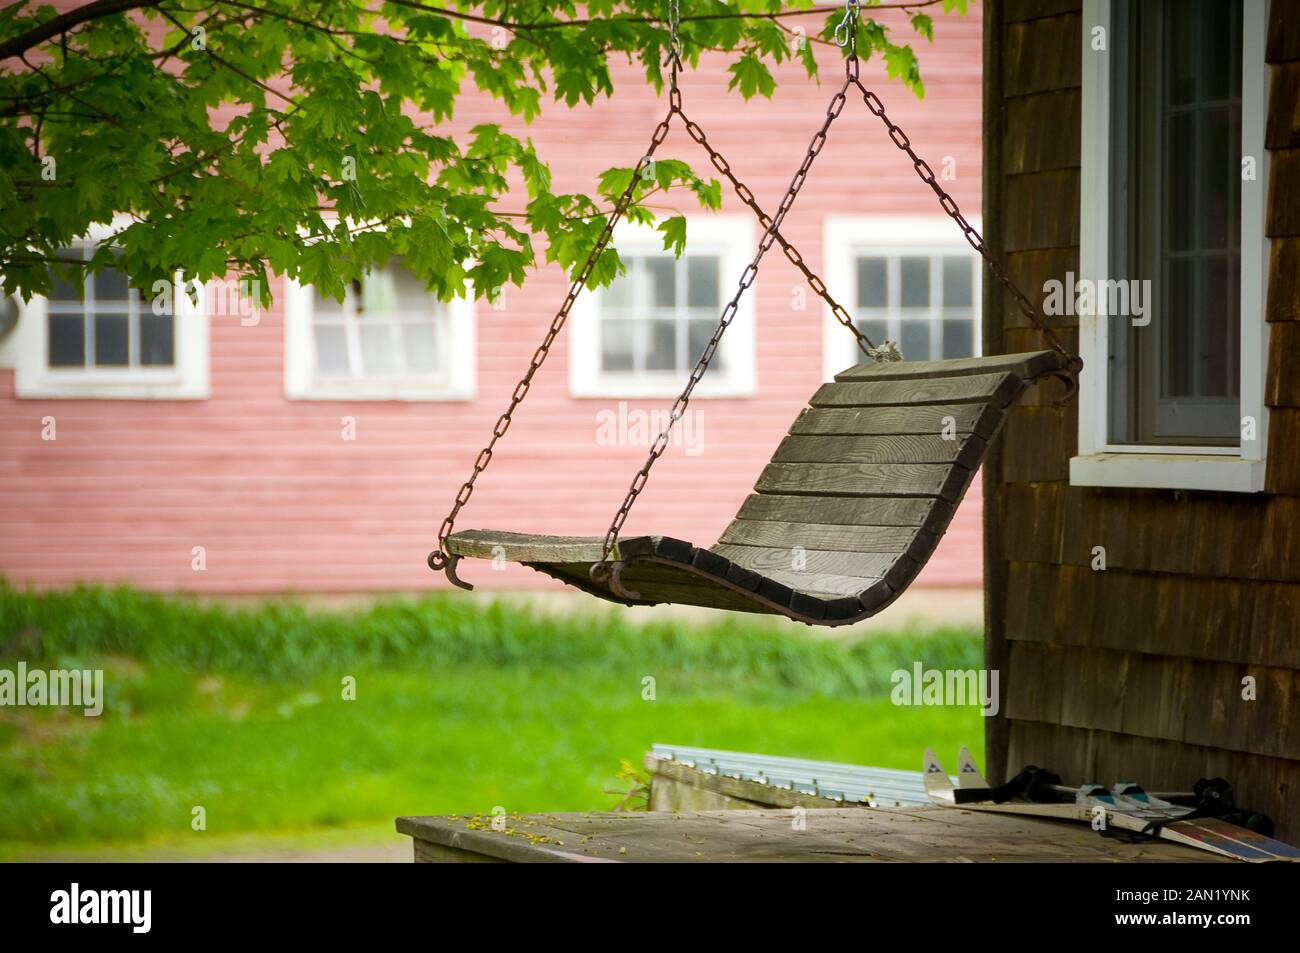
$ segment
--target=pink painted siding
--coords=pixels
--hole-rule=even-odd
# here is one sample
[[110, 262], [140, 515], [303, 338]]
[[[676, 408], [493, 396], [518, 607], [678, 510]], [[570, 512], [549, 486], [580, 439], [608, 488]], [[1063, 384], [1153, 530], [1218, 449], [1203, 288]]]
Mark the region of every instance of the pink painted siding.
[[[211, 318], [211, 399], [167, 402], [15, 399], [12, 369], [0, 371], [0, 572], [12, 580], [50, 586], [84, 580], [124, 581], [154, 589], [229, 593], [420, 590], [443, 585], [424, 565], [441, 519], [565, 291], [564, 276], [548, 267], [532, 275], [525, 291], [509, 289], [505, 311], [478, 308], [477, 401], [425, 403], [289, 401], [284, 395], [284, 330], [279, 301], [257, 327], [241, 327], [237, 318]], [[768, 255], [757, 282], [757, 391], [753, 398], [698, 401], [705, 416], [705, 452], [692, 458], [674, 446], [661, 462], [624, 532], [657, 532], [709, 544], [725, 526], [791, 421], [822, 379], [821, 309], [790, 310], [790, 289], [802, 280], [779, 252]], [[596, 414], [618, 401], [569, 397], [567, 342], [562, 337], [459, 523], [460, 528], [491, 527], [566, 534], [602, 534], [646, 449], [596, 446]], [[795, 65], [780, 69], [775, 100], [744, 103], [727, 89], [723, 64], [715, 62], [684, 78], [685, 107], [767, 208], [775, 208], [838, 82], [838, 69], [827, 55], [822, 85], [814, 85]], [[967, 18], [939, 18], [936, 42], [918, 47], [928, 94], [920, 103], [885, 76], [878, 60], [863, 65], [863, 74], [935, 169], [944, 155], [956, 158], [958, 176], [950, 189], [967, 212], [979, 214], [981, 14], [975, 8]], [[859, 100], [848, 103], [784, 230], [821, 271], [823, 217], [828, 214], [926, 214], [938, 210], [931, 195]], [[616, 99], [572, 112], [556, 107], [527, 131], [554, 169], [557, 190], [588, 190], [601, 168], [635, 163], [664, 108], [627, 68], [615, 75]], [[976, 586], [981, 582], [979, 487], [969, 497], [920, 584]], [[529, 571], [512, 567], [497, 574], [478, 562], [464, 574], [489, 588], [557, 585]], [[707, 159], [679, 128], [661, 151], [707, 168]], [[490, 101], [464, 104], [457, 126], [505, 119]], [[41, 419], [57, 417], [58, 440], [41, 440]], [[206, 547], [207, 571], [191, 571], [191, 550]], [[341, 440], [341, 417], [356, 417], [357, 439]], [[635, 408], [667, 407], [667, 401], [633, 400]], [[728, 194], [726, 212], [745, 212]]]

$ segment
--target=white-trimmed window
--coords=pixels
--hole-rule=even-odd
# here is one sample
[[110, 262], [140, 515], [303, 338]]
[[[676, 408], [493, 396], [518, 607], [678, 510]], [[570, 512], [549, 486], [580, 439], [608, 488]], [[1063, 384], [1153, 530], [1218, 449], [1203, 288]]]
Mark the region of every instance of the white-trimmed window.
[[1268, 341], [1264, 307], [1269, 245], [1264, 230], [1269, 156], [1264, 146], [1268, 69], [1264, 58], [1267, 0], [1086, 0], [1084, 7], [1080, 273], [1075, 288], [1085, 371], [1080, 380], [1079, 455], [1071, 461], [1071, 482], [1082, 485], [1174, 488], [1258, 492], [1264, 485], [1267, 409], [1263, 403]]
[[475, 386], [474, 307], [468, 296], [441, 303], [398, 258], [347, 286], [342, 302], [317, 291], [313, 286], [286, 282], [286, 390], [289, 397], [299, 399], [472, 400]]
[[[146, 296], [130, 286], [126, 273], [110, 267], [95, 274], [87, 273], [79, 280], [56, 277], [50, 294], [18, 305], [19, 315], [13, 338], [3, 349], [15, 368], [15, 393], [19, 398], [196, 399], [208, 396], [208, 322], [202, 294], [196, 307], [184, 293]], [[107, 240], [126, 223], [94, 228], [86, 238], [62, 250], [60, 257], [90, 260], [98, 244]]]
[[[606, 288], [583, 293], [575, 304], [571, 316], [570, 385], [574, 397], [676, 397], [713, 333], [724, 307], [734, 296], [740, 276], [755, 252], [753, 226], [747, 218], [710, 216], [688, 219], [686, 249], [679, 259], [663, 248], [662, 235], [652, 228], [625, 224], [616, 229], [614, 241], [627, 272]], [[747, 291], [711, 365], [695, 391], [698, 396], [748, 396], [754, 389], [753, 287]]]
[[[877, 346], [885, 340], [895, 341], [906, 360], [924, 361], [974, 356], [980, 354], [980, 261], [950, 218], [940, 215], [919, 217], [831, 216], [825, 221], [825, 280], [834, 298], [852, 314], [859, 329]], [[852, 336], [824, 306], [824, 372], [827, 378], [864, 359]]]

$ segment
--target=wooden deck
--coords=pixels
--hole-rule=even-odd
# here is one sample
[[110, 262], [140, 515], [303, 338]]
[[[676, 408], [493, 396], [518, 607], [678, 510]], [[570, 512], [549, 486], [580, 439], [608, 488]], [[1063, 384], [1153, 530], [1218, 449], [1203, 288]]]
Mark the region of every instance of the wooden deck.
[[[1101, 836], [1083, 824], [964, 811], [936, 806], [925, 807], [816, 809], [797, 815], [791, 810], [734, 810], [679, 813], [653, 812], [505, 815], [505, 830], [491, 830], [491, 816], [398, 817], [396, 830], [413, 838], [415, 862], [748, 862], [801, 863], [834, 862], [1232, 862], [1198, 850], [1161, 842], [1130, 844]], [[796, 818], [805, 828], [796, 830]]]

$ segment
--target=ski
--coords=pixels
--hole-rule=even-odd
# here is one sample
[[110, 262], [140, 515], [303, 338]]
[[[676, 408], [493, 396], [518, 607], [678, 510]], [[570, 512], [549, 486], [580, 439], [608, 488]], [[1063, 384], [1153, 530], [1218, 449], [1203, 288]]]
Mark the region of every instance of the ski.
[[[1089, 822], [1099, 817], [1111, 828], [1148, 835], [1247, 862], [1289, 861], [1300, 860], [1300, 849], [1220, 818], [1199, 816], [1182, 820], [1196, 809], [1167, 799], [1192, 799], [1190, 794], [1151, 795], [1132, 782], [1121, 782], [1112, 790], [1096, 783], [1076, 788], [1060, 785], [1054, 776], [1033, 769], [1001, 789], [991, 787], [983, 777], [967, 748], [959, 753], [959, 768], [955, 787], [932, 749], [926, 749], [923, 760], [923, 776], [926, 792], [932, 802], [961, 809]], [[1031, 797], [1018, 793], [1019, 786], [1027, 788]]]

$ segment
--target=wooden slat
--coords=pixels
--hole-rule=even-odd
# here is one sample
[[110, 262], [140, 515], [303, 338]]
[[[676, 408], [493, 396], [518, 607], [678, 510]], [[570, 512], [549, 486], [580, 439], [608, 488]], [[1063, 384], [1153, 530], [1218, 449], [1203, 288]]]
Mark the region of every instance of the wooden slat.
[[[1070, 247], [1079, 245], [1079, 170], [1070, 169], [1016, 176], [1006, 181], [1005, 239], [1004, 248], [1009, 251]], [[1051, 209], [1051, 214], [1044, 214], [1043, 209]]]
[[1300, 0], [1273, 0], [1270, 4], [1270, 18], [1266, 48], [1266, 61], [1274, 64], [1300, 60], [1300, 31], [1295, 27], [1300, 18]]
[[972, 472], [956, 465], [916, 464], [861, 465], [849, 464], [795, 464], [771, 463], [762, 471], [755, 488], [760, 492], [811, 495], [822, 494], [864, 496], [936, 496], [951, 502], [959, 500], [972, 476]]
[[[1076, 245], [1044, 249], [1025, 249], [1007, 254], [1005, 263], [1008, 275], [1014, 284], [1032, 297], [1043, 294], [1044, 284], [1050, 280], [1065, 282], [1068, 272], [1080, 276], [1079, 251]], [[1000, 325], [1004, 329], [1035, 327], [1020, 310], [1010, 296], [1003, 294]], [[1039, 336], [1026, 338], [1022, 344], [1014, 345], [1008, 340], [1000, 344], [1000, 348], [1008, 351], [1037, 350], [1043, 346], [1043, 339]], [[1059, 335], [1064, 328], [1077, 327], [1079, 318], [1076, 314], [1050, 315], [1050, 325]], [[1063, 363], [1056, 351], [1047, 351], [1049, 355], [1055, 356], [1059, 367]], [[996, 327], [991, 315], [986, 315], [986, 322]]]
[[1079, 86], [1081, 82], [1082, 24], [1080, 14], [1071, 13], [1062, 15], [1009, 24], [1005, 32], [1003, 46], [1003, 73], [1005, 93], [1008, 97]]
[[449, 553], [466, 557], [490, 559], [499, 558], [517, 562], [550, 561], [593, 562], [600, 559], [603, 540], [599, 537], [564, 537], [491, 530], [464, 530], [452, 534], [446, 542]]
[[1285, 494], [1292, 497], [1300, 496], [1300, 408], [1275, 406], [1270, 412], [1269, 419], [1266, 489], [1270, 494]]
[[1300, 61], [1276, 65], [1272, 70], [1272, 78], [1270, 86], [1266, 139], [1266, 147], [1270, 149], [1294, 148], [1300, 145]]
[[1268, 283], [1267, 314], [1269, 322], [1289, 322], [1300, 321], [1300, 237], [1277, 237], [1271, 243], [1271, 250]]
[[835, 382], [844, 382], [964, 377], [974, 375], [1010, 373], [1025, 379], [1030, 379], [1064, 366], [1064, 361], [1055, 350], [1037, 350], [1020, 353], [931, 361], [868, 362], [855, 365], [836, 375]]
[[1295, 363], [1300, 352], [1300, 321], [1275, 322], [1270, 329], [1271, 339], [1265, 401], [1271, 407], [1281, 407], [1300, 408], [1300, 374], [1296, 373]]
[[1076, 405], [1057, 405], [1051, 406], [1016, 406], [1008, 413], [1001, 438], [1004, 447], [1003, 464], [1003, 479], [1008, 482], [1066, 481], [1069, 477], [1069, 460], [1077, 453], [1077, 418]]
[[873, 553], [928, 553], [935, 545], [936, 537], [915, 527], [893, 527], [879, 526], [867, 527], [827, 524], [748, 520], [734, 520], [724, 532], [718, 542], [751, 546], [788, 548], [799, 546], [809, 549]]
[[935, 435], [854, 435], [842, 436], [792, 435], [785, 437], [772, 458], [772, 462], [785, 463], [810, 462], [839, 463], [959, 463], [968, 469], [976, 469], [981, 462], [986, 446], [985, 441], [971, 433], [951, 440]]
[[[1300, 673], [1290, 669], [1251, 668], [1190, 658], [1177, 658], [1089, 648], [1012, 641], [1011, 665], [1018, 689], [1025, 678], [1049, 687], [1042, 693], [1014, 691], [1009, 695], [1007, 713], [1009, 718], [1063, 724], [1130, 735], [1199, 744], [1272, 757], [1292, 757], [1300, 744], [1300, 726], [1287, 713], [1300, 688]], [[1254, 702], [1241, 699], [1243, 675], [1254, 675], [1259, 691]], [[1051, 691], [1053, 673], [1071, 672], [1073, 691]]]
[[878, 406], [902, 405], [913, 407], [925, 405], [992, 402], [1005, 408], [1024, 388], [1024, 382], [1014, 375], [1004, 373], [918, 380], [889, 380], [858, 382], [836, 382], [823, 384], [809, 401], [813, 407]]
[[1273, 151], [1271, 158], [1272, 165], [1271, 170], [1266, 233], [1269, 237], [1300, 236], [1300, 203], [1293, 199], [1300, 192], [1300, 147]]
[[1080, 116], [1081, 90], [1076, 87], [1014, 98], [1008, 101], [1004, 129], [1003, 158], [1006, 174], [1010, 175], [1078, 167], [1080, 163]]
[[916, 526], [933, 533], [943, 532], [955, 514], [952, 505], [936, 498], [862, 498], [840, 497], [819, 498], [769, 494], [754, 494], [747, 498], [739, 511], [738, 518], [751, 521], [760, 520], [839, 524], [853, 526]]
[[[711, 552], [722, 556], [739, 566], [750, 569], [770, 578], [783, 578], [810, 579], [817, 575], [857, 577], [862, 583], [861, 588], [876, 580], [889, 577], [898, 562], [906, 557], [896, 554], [880, 554], [809, 550], [796, 552], [788, 548], [745, 546], [730, 544], [720, 544], [710, 548]], [[805, 586], [791, 586], [807, 592]]]
[[790, 428], [791, 435], [943, 435], [949, 421], [957, 434], [975, 433], [985, 439], [991, 438], [999, 427], [1003, 414], [1000, 408], [987, 404], [958, 404], [913, 407], [850, 408], [808, 408], [801, 412]]
[[1081, 9], [1081, 0], [1006, 0], [1004, 15], [1006, 22], [1016, 22], [1054, 16], [1067, 13], [1078, 13]]
[[[453, 534], [446, 540], [449, 553], [466, 557], [491, 559], [502, 558], [508, 561], [526, 563], [595, 562], [600, 560], [604, 537], [573, 537], [491, 530], [464, 530]], [[667, 537], [642, 536], [619, 539], [618, 555], [626, 556], [651, 553], [689, 558], [690, 544]]]

